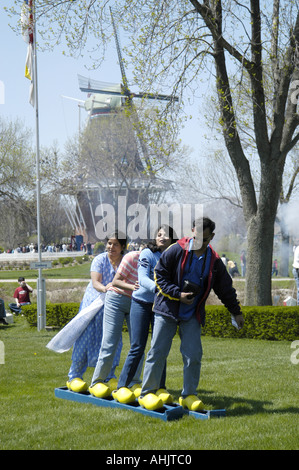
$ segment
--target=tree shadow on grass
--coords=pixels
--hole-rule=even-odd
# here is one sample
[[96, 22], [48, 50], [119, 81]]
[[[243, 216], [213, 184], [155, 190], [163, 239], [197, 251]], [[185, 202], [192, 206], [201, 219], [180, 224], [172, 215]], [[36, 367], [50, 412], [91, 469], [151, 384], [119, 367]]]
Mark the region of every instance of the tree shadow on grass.
[[[253, 415], [260, 413], [264, 413], [271, 414], [275, 413], [286, 414], [286, 413], [299, 414], [299, 407], [293, 407], [273, 409], [273, 402], [268, 400], [257, 400], [249, 398], [242, 398], [235, 396], [223, 396], [215, 395], [215, 392], [208, 390], [200, 390], [198, 394], [206, 406], [208, 410], [212, 409], [215, 410], [226, 409], [226, 415], [232, 417], [236, 416]], [[175, 401], [177, 401], [180, 394], [177, 390], [168, 390], [174, 397]]]

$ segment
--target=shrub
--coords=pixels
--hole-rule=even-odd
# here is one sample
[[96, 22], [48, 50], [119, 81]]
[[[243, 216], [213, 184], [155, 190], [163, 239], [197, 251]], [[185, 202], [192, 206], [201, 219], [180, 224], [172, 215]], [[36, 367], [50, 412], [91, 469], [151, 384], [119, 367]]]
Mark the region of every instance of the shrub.
[[78, 257], [75, 258], [75, 261], [79, 264], [83, 264], [81, 263], [86, 262], [90, 260], [88, 255], [85, 254], [85, 255]]
[[61, 265], [62, 263], [63, 267], [64, 265], [69, 264], [73, 262], [73, 258], [71, 257], [66, 257], [64, 258], [60, 258], [59, 260]]
[[[46, 304], [46, 325], [51, 326], [62, 328], [78, 313], [79, 309], [80, 303], [55, 303], [51, 304]], [[31, 326], [37, 326], [37, 304], [33, 304], [22, 307], [22, 312]]]
[[105, 251], [105, 246], [104, 242], [97, 242], [96, 244], [95, 242], [93, 253], [95, 255], [101, 253]]
[[231, 325], [231, 315], [224, 306], [215, 306], [210, 305], [206, 307], [206, 324], [203, 330], [203, 334], [210, 336], [247, 338], [273, 340], [285, 340], [292, 341], [299, 338], [299, 307], [271, 306], [255, 306], [251, 307], [243, 306], [242, 311], [245, 321], [244, 327], [239, 331]]
[[[218, 337], [226, 337], [245, 338], [269, 340], [282, 340], [293, 341], [299, 338], [299, 307], [274, 307], [270, 306], [262, 307], [241, 307], [245, 321], [244, 328], [239, 331], [231, 325], [231, 315], [224, 306], [210, 305], [206, 307], [206, 324], [203, 330], [203, 335]], [[78, 303], [57, 303], [55, 304], [47, 304], [46, 309], [46, 322], [48, 326], [63, 327], [78, 313], [80, 304]], [[33, 304], [22, 307], [22, 311], [31, 326], [37, 326], [37, 304]]]

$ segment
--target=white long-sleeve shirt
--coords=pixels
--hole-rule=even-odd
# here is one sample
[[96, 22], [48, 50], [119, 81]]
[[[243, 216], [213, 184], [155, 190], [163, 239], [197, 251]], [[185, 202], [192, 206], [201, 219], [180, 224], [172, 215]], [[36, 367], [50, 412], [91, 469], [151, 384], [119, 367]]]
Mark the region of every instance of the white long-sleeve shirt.
[[299, 244], [295, 249], [294, 253], [294, 257], [293, 266], [294, 268], [299, 269]]

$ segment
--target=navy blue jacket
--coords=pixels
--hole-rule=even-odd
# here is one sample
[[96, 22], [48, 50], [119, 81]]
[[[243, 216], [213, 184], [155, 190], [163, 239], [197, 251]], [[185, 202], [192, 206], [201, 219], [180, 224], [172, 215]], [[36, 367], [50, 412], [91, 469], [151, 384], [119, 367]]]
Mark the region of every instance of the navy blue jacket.
[[[154, 270], [154, 278], [157, 288], [154, 301], [153, 310], [155, 312], [172, 318], [178, 321], [180, 303], [181, 281], [186, 264], [190, 253], [188, 249], [191, 238], [184, 237], [163, 252]], [[228, 310], [234, 315], [242, 314], [237, 296], [236, 292], [232, 285], [232, 280], [225, 266], [217, 253], [210, 247], [212, 251], [209, 273], [205, 281], [204, 290], [204, 294], [199, 300], [196, 306], [196, 318], [203, 327], [205, 323], [205, 302], [212, 288], [218, 297]]]

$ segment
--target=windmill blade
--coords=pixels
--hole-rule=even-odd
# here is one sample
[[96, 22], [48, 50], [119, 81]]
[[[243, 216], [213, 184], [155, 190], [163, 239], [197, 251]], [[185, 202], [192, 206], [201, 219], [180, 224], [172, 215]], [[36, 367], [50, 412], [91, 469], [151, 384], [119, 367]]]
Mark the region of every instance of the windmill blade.
[[116, 84], [105, 82], [100, 81], [88, 78], [78, 74], [79, 87], [82, 92], [93, 93], [114, 94], [118, 95], [122, 94], [122, 85], [120, 84]]
[[86, 102], [85, 101], [80, 99], [75, 98], [66, 96], [65, 95], [61, 95], [61, 97], [67, 99], [82, 103]]
[[178, 101], [178, 98], [173, 96], [169, 95], [141, 92], [135, 93], [125, 89], [122, 84], [115, 84], [92, 79], [83, 76], [78, 74], [79, 87], [82, 92], [91, 93], [120, 96], [124, 97], [127, 96], [130, 98], [145, 98], [155, 100]]
[[[174, 97], [170, 95], [155, 94], [151, 93], [142, 92], [136, 93], [132, 92], [128, 92], [126, 93], [124, 89], [123, 92], [122, 92], [110, 90], [108, 92], [107, 88], [98, 88], [90, 86], [86, 87], [80, 87], [80, 90], [87, 93], [106, 94], [123, 97], [134, 98], [143, 98], [155, 100], [169, 101], [173, 101], [177, 102], [179, 101], [178, 97]], [[119, 85], [115, 85], [116, 88]]]
[[132, 101], [133, 96], [130, 91], [128, 86], [128, 82], [125, 71], [124, 67], [124, 63], [122, 58], [120, 44], [116, 27], [113, 16], [112, 9], [113, 8], [109, 7], [116, 45], [123, 83], [122, 94], [127, 97], [126, 104], [131, 110], [131, 114], [132, 120], [137, 130], [136, 133], [137, 142], [139, 142], [140, 148], [142, 154], [148, 170], [150, 170], [150, 174], [152, 174], [152, 167], [149, 156], [148, 150], [142, 137], [142, 130], [136, 109]]
[[109, 6], [112, 23], [114, 33], [115, 37], [116, 45], [119, 61], [121, 72], [123, 83], [123, 88], [122, 93], [131, 99], [134, 97], [139, 98], [143, 98], [163, 100], [170, 101], [179, 101], [177, 97], [170, 96], [168, 95], [148, 93], [138, 92], [140, 93], [132, 93], [129, 89], [128, 81], [126, 76], [123, 59], [122, 58], [120, 44], [118, 36], [117, 29], [115, 24], [111, 7]]
[[179, 101], [178, 97], [169, 95], [157, 94], [142, 92], [138, 92], [140, 93], [132, 93], [132, 96], [138, 98], [143, 98], [155, 100], [169, 101], [173, 101], [177, 102]]
[[125, 71], [124, 66], [123, 60], [122, 58], [120, 44], [117, 31], [115, 24], [111, 7], [109, 7], [110, 11], [111, 19], [114, 33], [116, 45], [121, 72], [124, 90], [124, 92], [127, 96], [130, 94], [128, 86], [128, 82]]

